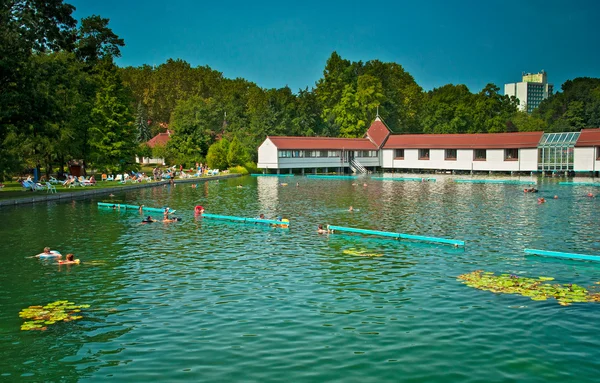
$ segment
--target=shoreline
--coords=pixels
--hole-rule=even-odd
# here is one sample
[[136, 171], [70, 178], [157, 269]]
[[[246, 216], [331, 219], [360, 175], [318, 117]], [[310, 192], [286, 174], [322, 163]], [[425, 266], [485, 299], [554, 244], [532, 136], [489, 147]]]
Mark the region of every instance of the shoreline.
[[[78, 192], [47, 194], [36, 194], [40, 192], [31, 192], [35, 195], [21, 198], [17, 198], [4, 200], [0, 200], [0, 208], [8, 206], [13, 206], [25, 204], [31, 204], [43, 202], [60, 201], [65, 201], [88, 198], [99, 195], [127, 191], [144, 188], [160, 186], [170, 184], [169, 180], [155, 181], [145, 183], [133, 184], [129, 186], [109, 187], [98, 189], [92, 189], [93, 186], [88, 190]], [[244, 175], [235, 173], [229, 174], [213, 176], [209, 178], [198, 178], [178, 179], [174, 183], [193, 183], [240, 177]]]

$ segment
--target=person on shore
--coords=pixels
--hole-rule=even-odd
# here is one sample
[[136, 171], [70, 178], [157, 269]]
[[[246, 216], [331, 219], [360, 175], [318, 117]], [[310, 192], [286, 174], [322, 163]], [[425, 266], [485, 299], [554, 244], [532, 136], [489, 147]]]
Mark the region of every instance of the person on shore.
[[79, 264], [80, 262], [80, 260], [74, 258], [74, 254], [70, 253], [66, 255], [66, 259], [64, 260], [59, 260], [58, 263], [61, 264]]

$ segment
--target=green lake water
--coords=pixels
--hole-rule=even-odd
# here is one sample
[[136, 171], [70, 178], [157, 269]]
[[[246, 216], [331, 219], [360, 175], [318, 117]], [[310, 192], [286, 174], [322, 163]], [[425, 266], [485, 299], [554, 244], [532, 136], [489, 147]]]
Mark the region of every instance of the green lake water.
[[[457, 184], [439, 175], [437, 182], [412, 182], [261, 177], [247, 177], [212, 182], [142, 189], [105, 198], [4, 208], [0, 209], [0, 381], [77, 381], [342, 382], [596, 382], [600, 371], [600, 303], [580, 303], [562, 307], [553, 299], [538, 301], [515, 295], [501, 295], [468, 287], [455, 279], [458, 275], [480, 269], [529, 277], [550, 276], [558, 282], [591, 286], [600, 280], [600, 263], [552, 259], [525, 255], [524, 248], [600, 255], [599, 198], [586, 197], [589, 192], [600, 193], [597, 187], [559, 186], [557, 180], [540, 180], [538, 194], [522, 193], [525, 186], [493, 184]], [[79, 321], [53, 324], [47, 331], [21, 331], [20, 309], [64, 299], [91, 306]], [[465, 240], [466, 248], [343, 234], [320, 235], [315, 232], [319, 223]], [[182, 223], [140, 225], [140, 213], [97, 208], [97, 201], [105, 201], [175, 208]], [[263, 212], [267, 217], [282, 216], [291, 220], [290, 230], [194, 218], [193, 206], [201, 204], [209, 213], [253, 217]], [[73, 251], [83, 264], [66, 266], [28, 257], [40, 253], [45, 245], [64, 254]], [[355, 256], [356, 250], [383, 255], [378, 257]], [[537, 204], [537, 197], [546, 197], [547, 203]], [[347, 212], [349, 205], [360, 211]]]

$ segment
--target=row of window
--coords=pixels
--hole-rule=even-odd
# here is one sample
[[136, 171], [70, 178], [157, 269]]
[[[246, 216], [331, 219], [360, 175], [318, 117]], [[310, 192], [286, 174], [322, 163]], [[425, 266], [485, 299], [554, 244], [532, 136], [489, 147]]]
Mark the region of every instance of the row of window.
[[[505, 149], [504, 154], [504, 159], [508, 161], [518, 160], [518, 156], [519, 152], [518, 149]], [[487, 157], [487, 151], [484, 149], [477, 149], [473, 151], [473, 159], [476, 161], [485, 161]], [[457, 160], [457, 149], [445, 149], [444, 154], [445, 154], [444, 159], [447, 160]], [[419, 149], [418, 156], [419, 160], [429, 160], [430, 149]], [[404, 160], [404, 149], [395, 149], [395, 159], [400, 160]]]
[[[317, 158], [336, 157], [340, 157], [341, 152], [337, 150], [278, 150], [278, 158]], [[378, 152], [374, 150], [370, 151], [352, 151], [356, 157], [378, 157]]]

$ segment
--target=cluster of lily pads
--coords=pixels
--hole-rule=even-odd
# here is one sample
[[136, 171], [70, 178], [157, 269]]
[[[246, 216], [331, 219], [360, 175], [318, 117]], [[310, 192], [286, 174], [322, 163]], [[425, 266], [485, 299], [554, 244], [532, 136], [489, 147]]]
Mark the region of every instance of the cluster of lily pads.
[[513, 294], [517, 294], [529, 297], [533, 300], [540, 301], [550, 298], [555, 298], [559, 304], [566, 306], [576, 302], [600, 302], [600, 293], [592, 292], [585, 288], [575, 284], [551, 284], [546, 282], [554, 280], [554, 278], [546, 277], [530, 278], [507, 274], [502, 274], [498, 276], [491, 272], [486, 272], [482, 270], [477, 270], [457, 277], [464, 282], [463, 283], [471, 287], [496, 293]]
[[42, 331], [47, 330], [47, 326], [61, 321], [66, 322], [77, 320], [84, 317], [76, 314], [80, 313], [81, 309], [89, 308], [89, 305], [76, 305], [72, 302], [65, 300], [61, 300], [49, 304], [45, 306], [31, 306], [22, 310], [19, 314], [20, 317], [26, 320], [21, 326], [21, 330], [25, 331], [32, 330], [38, 330]]

